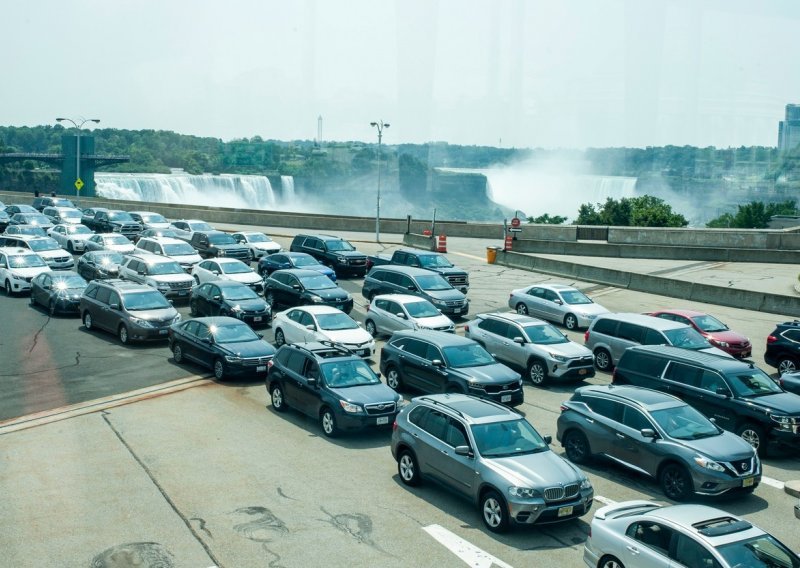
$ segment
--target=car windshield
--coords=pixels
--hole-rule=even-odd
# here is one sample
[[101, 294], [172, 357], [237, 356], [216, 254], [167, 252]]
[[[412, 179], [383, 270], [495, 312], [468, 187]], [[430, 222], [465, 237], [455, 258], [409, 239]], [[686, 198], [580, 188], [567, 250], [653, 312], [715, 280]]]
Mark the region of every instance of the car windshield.
[[295, 257], [293, 265], [299, 267], [310, 266], [315, 266], [321, 264], [317, 260], [310, 256], [304, 256], [300, 257]]
[[108, 215], [109, 220], [118, 222], [135, 223], [135, 220], [126, 212], [109, 212]]
[[192, 222], [188, 224], [192, 231], [211, 231], [215, 229], [209, 224], [205, 222]]
[[663, 332], [669, 341], [670, 345], [681, 348], [693, 350], [698, 350], [711, 347], [711, 344], [698, 332], [694, 328], [686, 327], [669, 330]]
[[446, 257], [439, 255], [420, 255], [419, 258], [420, 265], [424, 268], [448, 268], [453, 267], [453, 264], [449, 262]]
[[140, 311], [171, 308], [171, 304], [168, 301], [160, 292], [153, 290], [154, 291], [135, 292], [123, 294], [123, 305], [130, 311]]
[[185, 274], [181, 266], [177, 262], [171, 261], [169, 262], [157, 262], [149, 265], [149, 273], [152, 275], [183, 274]]
[[70, 234], [94, 234], [88, 227], [81, 225], [72, 225], [67, 228], [67, 232]]
[[94, 256], [95, 262], [103, 266], [107, 266], [113, 264], [121, 264], [123, 261], [123, 257], [120, 253], [112, 252], [102, 253]]
[[164, 244], [163, 247], [164, 253], [169, 256], [186, 255], [192, 255], [197, 254], [195, 250], [192, 246], [187, 243], [177, 243], [175, 244]]
[[258, 294], [246, 285], [241, 285], [231, 289], [227, 289], [222, 292], [223, 298], [230, 301], [238, 301], [255, 299], [259, 298]]
[[703, 315], [692, 318], [692, 321], [701, 329], [706, 332], [712, 332], [727, 331], [729, 328], [724, 324], [712, 316], [708, 315]]
[[492, 356], [481, 346], [474, 343], [456, 346], [444, 347], [443, 351], [449, 367], [456, 368], [474, 367], [495, 364], [496, 362]]
[[735, 394], [741, 397], [756, 397], [783, 392], [783, 390], [776, 382], [760, 369], [754, 368], [747, 371], [728, 376], [729, 382]]
[[321, 364], [322, 374], [326, 385], [332, 388], [343, 388], [359, 386], [381, 384], [380, 380], [367, 363], [362, 360], [357, 360], [338, 361]]
[[53, 287], [58, 290], [63, 290], [82, 289], [87, 286], [87, 282], [81, 277], [77, 275], [72, 275], [70, 276], [61, 276], [53, 279]]
[[718, 546], [717, 550], [729, 566], [753, 568], [800, 568], [800, 558], [769, 534], [765, 534], [749, 539]]
[[46, 236], [47, 234], [43, 228], [37, 226], [27, 225], [18, 225], [9, 227], [6, 232], [10, 234], [20, 234], [42, 236]]
[[46, 216], [39, 214], [37, 215], [31, 214], [25, 216], [28, 224], [39, 225], [47, 225], [51, 224], [50, 220]]
[[59, 198], [56, 198], [52, 199], [52, 206], [67, 207], [74, 207], [74, 205], [69, 199]]
[[166, 237], [170, 237], [175, 238], [178, 234], [175, 230], [171, 229], [166, 229], [152, 230], [145, 231], [141, 236], [151, 236]]
[[141, 216], [144, 222], [151, 223], [167, 223], [166, 219], [162, 215], [154, 213], [149, 213], [147, 214], [142, 214]]
[[259, 336], [246, 324], [242, 322], [238, 322], [233, 324], [219, 326], [215, 325], [210, 326], [210, 330], [216, 342], [221, 344], [228, 343], [232, 343], [256, 341], [260, 340]]
[[131, 244], [129, 240], [123, 235], [111, 235], [103, 237], [105, 244], [110, 245], [108, 244], [114, 245]]
[[416, 276], [416, 281], [422, 290], [431, 291], [439, 291], [453, 289], [453, 287], [441, 276], [437, 274], [433, 274], [429, 275]]
[[583, 293], [577, 290], [569, 290], [567, 291], [561, 291], [560, 295], [564, 302], [571, 305], [590, 304], [594, 302]]
[[59, 213], [61, 218], [68, 219], [78, 219], [82, 217], [82, 212], [75, 210], [63, 210]]
[[271, 242], [272, 240], [267, 236], [263, 234], [259, 233], [254, 233], [246, 235], [248, 242], [252, 243], [256, 243]]
[[216, 234], [210, 234], [208, 238], [211, 244], [219, 245], [236, 244], [235, 239], [231, 235], [224, 233], [218, 233]]
[[324, 275], [320, 274], [319, 276], [306, 276], [299, 279], [304, 287], [304, 288], [312, 290], [329, 289], [337, 288], [336, 284], [331, 279]]
[[542, 345], [553, 344], [567, 343], [570, 341], [556, 328], [549, 324], [542, 325], [538, 324], [536, 325], [527, 325], [523, 327], [523, 329], [529, 341], [536, 344], [544, 344]]
[[650, 412], [652, 417], [658, 425], [669, 437], [684, 440], [691, 440], [719, 435], [723, 432], [706, 417], [689, 405], [683, 405]]
[[325, 242], [329, 251], [352, 251], [356, 250], [348, 241], [342, 240], [333, 240]]
[[405, 307], [411, 317], [418, 318], [422, 318], [440, 316], [441, 314], [437, 308], [434, 305], [427, 301], [417, 301], [404, 304]]
[[61, 248], [54, 239], [48, 237], [48, 238], [33, 239], [27, 242], [28, 244], [33, 251], [37, 252], [53, 250], [57, 250]]
[[228, 262], [226, 263], [220, 263], [220, 267], [223, 273], [230, 274], [234, 274], [253, 273], [253, 270], [243, 262]]
[[8, 257], [9, 267], [12, 268], [20, 268], [43, 267], [47, 266], [46, 262], [40, 257], [34, 254], [27, 254], [25, 255], [16, 255]]
[[330, 313], [326, 314], [317, 314], [317, 320], [321, 329], [332, 331], [339, 330], [356, 329], [360, 326], [350, 317], [343, 313]]
[[479, 454], [485, 458], [499, 458], [541, 452], [547, 450], [548, 446], [535, 429], [525, 419], [516, 419], [507, 421], [482, 424], [475, 424], [470, 427]]

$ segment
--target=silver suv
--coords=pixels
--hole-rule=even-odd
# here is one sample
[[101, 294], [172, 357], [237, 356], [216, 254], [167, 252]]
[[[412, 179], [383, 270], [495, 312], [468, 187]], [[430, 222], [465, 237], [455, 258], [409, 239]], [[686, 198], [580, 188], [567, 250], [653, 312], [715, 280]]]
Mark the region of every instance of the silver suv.
[[511, 524], [551, 523], [577, 518], [590, 511], [594, 493], [590, 481], [582, 471], [550, 450], [551, 437], [543, 437], [518, 413], [497, 403], [463, 394], [442, 394], [417, 397], [402, 409], [395, 420], [392, 437], [391, 452], [398, 464], [399, 477], [405, 485], [416, 486], [425, 478], [434, 479], [471, 501], [477, 506], [486, 527], [492, 532], [505, 532]]
[[125, 257], [119, 268], [119, 278], [148, 285], [156, 289], [168, 298], [180, 298], [188, 300], [194, 281], [191, 276], [187, 274], [175, 260], [151, 254], [140, 254]]
[[451, 333], [455, 333], [455, 327], [453, 321], [445, 315], [426, 299], [406, 294], [388, 294], [375, 296], [367, 308], [365, 323], [365, 329], [374, 337], [381, 333], [390, 335], [399, 330], [412, 329], [429, 329]]
[[474, 321], [468, 323], [465, 327], [465, 335], [481, 344], [499, 360], [508, 365], [525, 371], [528, 378], [534, 385], [542, 386], [552, 379], [567, 380], [581, 380], [595, 376], [593, 355], [589, 349], [572, 341], [551, 324], [535, 318], [515, 313], [492, 313], [490, 314], [477, 314]]

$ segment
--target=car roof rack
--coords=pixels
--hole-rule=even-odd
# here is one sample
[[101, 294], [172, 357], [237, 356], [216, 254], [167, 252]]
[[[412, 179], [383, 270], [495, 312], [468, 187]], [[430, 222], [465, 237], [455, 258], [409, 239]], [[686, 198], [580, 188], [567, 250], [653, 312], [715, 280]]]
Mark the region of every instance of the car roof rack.
[[436, 405], [442, 406], [446, 408], [456, 414], [464, 418], [464, 414], [460, 411], [456, 409], [442, 401], [437, 400], [426, 396], [420, 396], [419, 399], [430, 403]]

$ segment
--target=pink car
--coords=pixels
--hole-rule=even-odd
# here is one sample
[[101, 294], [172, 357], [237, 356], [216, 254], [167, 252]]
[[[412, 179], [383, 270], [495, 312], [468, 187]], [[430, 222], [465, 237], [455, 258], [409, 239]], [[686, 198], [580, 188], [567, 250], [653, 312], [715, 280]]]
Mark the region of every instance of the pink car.
[[690, 325], [700, 333], [714, 346], [737, 358], [744, 359], [751, 355], [752, 347], [749, 338], [731, 330], [723, 323], [709, 314], [690, 310], [666, 309], [647, 314], [657, 317]]

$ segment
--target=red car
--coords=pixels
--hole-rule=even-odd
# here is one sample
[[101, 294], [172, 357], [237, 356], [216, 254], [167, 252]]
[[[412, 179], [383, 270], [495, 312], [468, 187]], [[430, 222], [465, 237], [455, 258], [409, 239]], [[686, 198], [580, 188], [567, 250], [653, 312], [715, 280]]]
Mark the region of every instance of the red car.
[[690, 325], [700, 333], [714, 346], [737, 358], [743, 359], [751, 356], [752, 346], [750, 340], [745, 336], [731, 330], [723, 323], [709, 314], [690, 310], [666, 309], [647, 314], [657, 317]]

